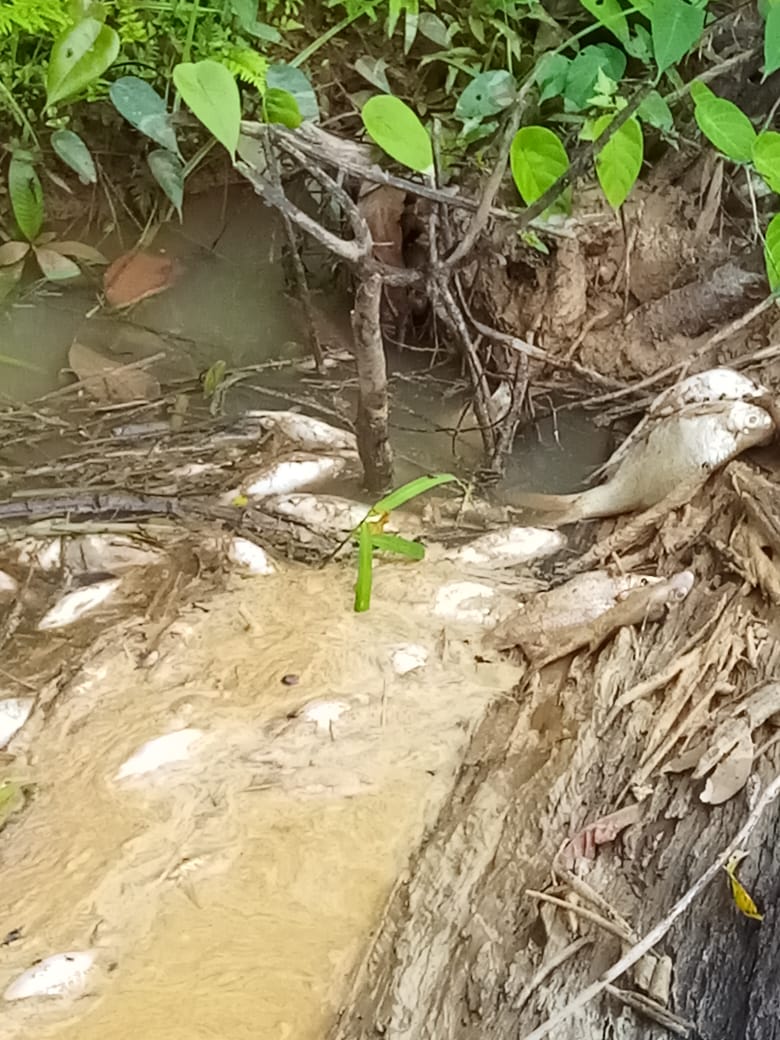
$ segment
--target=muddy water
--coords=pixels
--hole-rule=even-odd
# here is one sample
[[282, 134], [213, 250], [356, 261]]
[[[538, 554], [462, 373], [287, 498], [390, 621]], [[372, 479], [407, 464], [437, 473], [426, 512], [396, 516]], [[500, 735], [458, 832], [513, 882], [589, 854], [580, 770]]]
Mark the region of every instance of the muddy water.
[[[158, 662], [145, 670], [135, 666], [132, 626], [109, 636], [75, 683], [54, 703], [45, 720], [34, 718], [15, 741], [17, 773], [38, 786], [31, 805], [2, 835], [1, 931], [21, 927], [24, 939], [0, 949], [0, 988], [37, 959], [59, 951], [94, 949], [98, 960], [83, 998], [16, 1002], [3, 1008], [3, 1037], [93, 1040], [130, 1036], [142, 1022], [146, 1040], [320, 1038], [346, 994], [347, 984], [389, 891], [444, 796], [468, 731], [489, 699], [509, 689], [516, 674], [509, 665], [479, 663], [456, 629], [446, 641], [429, 608], [435, 587], [455, 574], [448, 564], [419, 564], [411, 593], [408, 564], [379, 566], [372, 610], [359, 616], [350, 612], [352, 573], [348, 568], [313, 571], [291, 566], [271, 577], [237, 580], [229, 591], [188, 611], [165, 637]], [[182, 726], [203, 731], [187, 759], [144, 776], [116, 779], [117, 769], [146, 741]], [[389, 662], [392, 647], [413, 640], [430, 654], [425, 670], [398, 677]], [[343, 712], [328, 729], [293, 713], [312, 701], [341, 701]], [[296, 686], [281, 682], [289, 674], [299, 677]]]
[[[388, 894], [445, 794], [468, 732], [488, 701], [510, 689], [516, 673], [507, 665], [477, 664], [468, 638], [430, 617], [436, 583], [454, 575], [443, 565], [391, 563], [378, 567], [372, 609], [366, 616], [352, 614], [352, 571], [285, 568], [274, 577], [248, 580], [189, 611], [165, 638], [160, 659], [152, 668], [137, 668], [134, 622], [104, 638], [105, 646], [45, 712], [35, 714], [13, 743], [13, 776], [37, 785], [30, 807], [1, 834], [0, 936], [20, 927], [23, 939], [0, 948], [0, 989], [37, 959], [66, 950], [96, 950], [97, 964], [82, 998], [11, 1003], [2, 1007], [1, 1037], [112, 1040], [142, 1032], [146, 1040], [322, 1039]], [[184, 275], [170, 291], [133, 308], [132, 320], [188, 344], [197, 370], [220, 358], [236, 366], [294, 353], [300, 330], [283, 295], [274, 223], [252, 194], [239, 192], [190, 202], [184, 228], [166, 227], [155, 243], [181, 258]], [[94, 290], [72, 288], [39, 296], [0, 315], [1, 351], [27, 367], [2, 367], [7, 397], [33, 399], [57, 385], [75, 331], [95, 303]], [[474, 433], [458, 439], [454, 456], [449, 432], [462, 408], [431, 375], [411, 380], [408, 358], [395, 358], [393, 425], [401, 479], [426, 469], [468, 470], [478, 459], [479, 442]], [[517, 446], [508, 485], [567, 491], [603, 456], [603, 442], [582, 419], [536, 429]], [[116, 780], [117, 768], [146, 741], [184, 726], [203, 731], [188, 761], [137, 779]], [[425, 670], [399, 678], [390, 666], [389, 648], [407, 641], [424, 644], [430, 655]], [[347, 707], [329, 730], [290, 713], [315, 700], [340, 701]], [[252, 390], [233, 407], [281, 406]], [[299, 377], [274, 376], [275, 389], [296, 391]], [[347, 386], [335, 404], [346, 411], [354, 404]], [[281, 683], [289, 673], [300, 677], [296, 686]]]

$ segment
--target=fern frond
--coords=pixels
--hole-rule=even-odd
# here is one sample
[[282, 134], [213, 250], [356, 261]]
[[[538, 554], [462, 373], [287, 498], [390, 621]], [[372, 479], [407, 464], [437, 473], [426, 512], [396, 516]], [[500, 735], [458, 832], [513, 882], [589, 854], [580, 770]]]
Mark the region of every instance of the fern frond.
[[221, 62], [240, 80], [255, 87], [260, 93], [264, 93], [266, 85], [266, 76], [269, 63], [267, 59], [255, 51], [248, 48], [231, 47], [226, 49], [221, 58]]

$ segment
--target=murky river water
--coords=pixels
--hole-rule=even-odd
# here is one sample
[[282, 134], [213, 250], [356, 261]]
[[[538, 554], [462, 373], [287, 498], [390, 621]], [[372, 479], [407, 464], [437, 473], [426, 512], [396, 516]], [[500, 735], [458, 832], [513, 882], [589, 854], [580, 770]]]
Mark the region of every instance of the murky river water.
[[[0, 988], [39, 958], [65, 950], [96, 950], [98, 959], [84, 996], [75, 1001], [19, 1001], [2, 1008], [2, 1037], [117, 1040], [140, 1032], [146, 1040], [287, 1040], [320, 1040], [347, 992], [348, 983], [389, 892], [446, 792], [468, 732], [487, 702], [511, 687], [515, 674], [510, 665], [479, 663], [463, 632], [445, 639], [429, 608], [437, 584], [453, 575], [444, 564], [417, 564], [412, 583], [405, 562], [378, 567], [372, 611], [356, 617], [351, 610], [353, 572], [345, 566], [318, 571], [287, 565], [271, 577], [248, 579], [187, 613], [165, 637], [159, 662], [140, 670], [118, 632], [42, 715], [37, 712], [13, 744], [15, 774], [36, 786], [31, 805], [1, 834], [0, 936], [19, 928], [23, 938], [0, 948]], [[271, 219], [253, 195], [241, 191], [230, 199], [223, 233], [220, 206], [207, 197], [191, 203], [185, 229], [167, 228], [156, 242], [182, 258], [186, 273], [169, 292], [134, 308], [134, 321], [192, 341], [192, 360], [199, 370], [221, 357], [233, 365], [258, 363], [301, 336], [284, 299]], [[1, 316], [2, 353], [32, 367], [4, 368], [5, 396], [31, 399], [55, 387], [74, 333], [95, 301], [92, 293], [65, 290], [13, 307]], [[396, 443], [407, 471], [456, 468], [475, 459], [475, 442], [460, 442], [461, 462], [451, 457], [450, 438], [434, 428], [454, 425], [461, 404], [444, 400], [440, 383], [397, 379], [394, 390]], [[530, 435], [516, 451], [509, 482], [542, 489], [570, 489], [603, 455], [603, 439], [579, 419], [570, 419], [555, 443], [550, 428]], [[141, 778], [116, 779], [118, 767], [148, 740], [184, 726], [202, 731], [187, 761]], [[424, 670], [399, 677], [390, 665], [391, 648], [406, 641], [424, 645], [430, 657]], [[315, 700], [343, 702], [343, 712], [329, 729], [290, 713]], [[282, 404], [248, 396], [245, 404]], [[297, 686], [281, 682], [290, 673], [300, 677]], [[220, 235], [215, 254], [205, 247]]]

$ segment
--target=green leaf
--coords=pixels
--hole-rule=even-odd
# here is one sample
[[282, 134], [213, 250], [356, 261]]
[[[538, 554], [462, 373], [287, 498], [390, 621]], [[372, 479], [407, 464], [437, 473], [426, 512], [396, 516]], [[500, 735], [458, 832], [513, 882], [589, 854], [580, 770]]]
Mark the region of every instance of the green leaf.
[[297, 101], [293, 95], [287, 91], [277, 88], [268, 88], [263, 98], [263, 114], [266, 122], [284, 125], [286, 128], [294, 129], [301, 125], [303, 119]]
[[510, 163], [514, 182], [525, 203], [529, 206], [545, 193], [569, 167], [569, 160], [563, 145], [554, 132], [544, 127], [532, 126], [521, 128], [515, 135], [510, 146]]
[[355, 612], [366, 612], [370, 606], [373, 572], [373, 557], [372, 534], [368, 523], [364, 522], [358, 527], [358, 573], [355, 588], [355, 597], [354, 608]]
[[625, 73], [627, 60], [624, 53], [610, 44], [586, 46], [570, 63], [567, 72], [563, 91], [567, 111], [585, 109], [593, 93], [601, 71], [618, 84]]
[[222, 64], [209, 59], [195, 63], [181, 63], [172, 70], [174, 83], [182, 98], [193, 113], [234, 158], [239, 136], [241, 117], [241, 104], [238, 88], [232, 75]]
[[619, 0], [580, 0], [581, 5], [599, 22], [617, 37], [624, 44], [629, 38], [629, 30], [627, 21]]
[[419, 33], [441, 48], [447, 48], [451, 42], [451, 34], [445, 22], [437, 15], [431, 12], [424, 12], [419, 15], [418, 24]]
[[206, 372], [203, 378], [203, 394], [206, 399], [213, 397], [219, 386], [224, 380], [227, 368], [225, 361], [220, 359], [213, 363]]
[[54, 282], [68, 280], [79, 276], [82, 272], [76, 263], [59, 252], [47, 247], [39, 246], [33, 246], [33, 251], [41, 271], [46, 279]]
[[516, 84], [513, 76], [505, 70], [492, 70], [478, 74], [467, 86], [458, 100], [454, 113], [456, 118], [466, 121], [474, 119], [478, 121], [496, 114], [513, 103], [516, 97]]
[[11, 205], [16, 223], [22, 235], [30, 242], [36, 239], [42, 226], [44, 212], [42, 187], [35, 168], [32, 163], [13, 154], [9, 166], [8, 182]]
[[134, 76], [125, 76], [115, 81], [111, 86], [109, 92], [111, 100], [117, 110], [133, 127], [170, 152], [179, 153], [178, 144], [164, 100], [149, 83]]
[[695, 119], [701, 131], [716, 148], [729, 158], [736, 162], [749, 162], [757, 135], [748, 117], [732, 102], [719, 97], [709, 90], [701, 91], [702, 84], [696, 84], [696, 90], [691, 91], [695, 104], [694, 113]]
[[230, 0], [230, 7], [240, 26], [250, 36], [277, 44], [282, 42], [282, 37], [277, 29], [257, 20], [258, 7], [257, 0]]
[[425, 548], [421, 543], [407, 539], [397, 535], [384, 533], [378, 534], [374, 533], [371, 538], [372, 547], [376, 550], [396, 553], [417, 561], [423, 559], [425, 555]]
[[667, 133], [671, 132], [674, 126], [672, 113], [666, 101], [657, 91], [653, 90], [641, 102], [637, 110], [637, 115], [640, 120], [661, 131]]
[[681, 60], [700, 39], [704, 26], [705, 10], [683, 0], [655, 0], [649, 12], [655, 60], [660, 73]]
[[780, 5], [774, 5], [768, 10], [764, 32], [764, 79], [780, 67]]
[[534, 73], [534, 78], [540, 92], [539, 99], [540, 103], [560, 95], [564, 92], [570, 60], [562, 54], [548, 53], [543, 55], [537, 64]]
[[452, 482], [459, 482], [456, 476], [449, 474], [434, 475], [419, 477], [401, 486], [374, 504], [371, 511], [372, 515], [379, 516], [389, 513], [405, 504], [412, 499], [445, 483]]
[[378, 89], [389, 95], [392, 94], [392, 89], [387, 78], [386, 71], [388, 67], [388, 62], [382, 58], [361, 57], [355, 61], [354, 66], [355, 71], [363, 78]]
[[95, 18], [87, 17], [80, 21], [57, 39], [52, 48], [46, 80], [47, 103], [48, 107], [79, 92], [102, 75], [115, 60], [119, 52], [120, 41], [116, 32]]
[[316, 95], [310, 81], [300, 69], [285, 63], [273, 64], [268, 68], [266, 81], [268, 89], [277, 89], [289, 93], [295, 100], [303, 120], [317, 122], [320, 117], [319, 108]]
[[766, 269], [770, 290], [774, 293], [780, 290], [780, 212], [772, 218], [767, 228], [764, 250]]
[[75, 132], [65, 129], [61, 129], [54, 132], [51, 137], [51, 143], [55, 152], [64, 163], [76, 172], [83, 184], [93, 184], [97, 182], [97, 174], [94, 161], [85, 143]]
[[370, 98], [364, 105], [361, 113], [364, 125], [369, 135], [379, 147], [399, 163], [417, 172], [428, 173], [433, 170], [433, 156], [431, 143], [428, 133], [413, 110], [399, 99], [389, 95], [380, 95]]
[[[643, 154], [643, 136], [641, 126], [635, 118], [631, 118], [609, 139], [596, 157], [596, 170], [598, 179], [605, 196], [612, 207], [617, 209], [624, 203], [637, 179], [642, 166]], [[596, 121], [594, 127], [596, 139], [605, 130], [614, 117], [607, 114]]]
[[752, 161], [757, 171], [773, 191], [780, 193], [780, 133], [772, 131], [764, 131], [758, 135], [753, 145], [752, 154]]
[[154, 178], [174, 207], [181, 221], [182, 218], [182, 210], [184, 186], [184, 167], [179, 157], [166, 149], [155, 149], [147, 155], [147, 162]]

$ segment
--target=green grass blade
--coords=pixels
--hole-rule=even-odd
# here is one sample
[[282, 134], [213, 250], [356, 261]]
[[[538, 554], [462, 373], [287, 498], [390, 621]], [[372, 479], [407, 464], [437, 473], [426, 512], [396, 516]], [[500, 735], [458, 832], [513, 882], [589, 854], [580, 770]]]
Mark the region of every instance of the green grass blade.
[[371, 540], [373, 548], [377, 550], [397, 553], [414, 560], [422, 560], [425, 555], [425, 548], [421, 543], [404, 538], [398, 535], [381, 533], [383, 534], [373, 534]]
[[389, 494], [384, 498], [374, 504], [372, 513], [382, 515], [398, 508], [410, 500], [444, 483], [458, 481], [458, 478], [451, 474], [438, 474], [440, 475], [419, 477], [403, 485]]
[[371, 596], [373, 555], [372, 534], [367, 523], [362, 523], [358, 529], [358, 573], [355, 588], [355, 597], [354, 608], [355, 612], [364, 612], [369, 609]]

